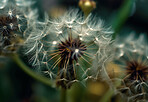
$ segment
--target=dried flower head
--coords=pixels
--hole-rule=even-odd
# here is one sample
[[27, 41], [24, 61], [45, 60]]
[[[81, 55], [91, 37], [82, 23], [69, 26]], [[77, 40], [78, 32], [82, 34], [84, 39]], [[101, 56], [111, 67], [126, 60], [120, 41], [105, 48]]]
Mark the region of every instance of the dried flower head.
[[39, 66], [40, 67], [42, 71], [49, 74], [50, 78], [56, 79], [56, 82], [57, 86], [61, 86], [63, 88], [70, 88], [71, 84], [74, 82], [81, 82], [91, 77], [91, 76], [88, 71], [90, 70], [93, 65], [93, 61], [95, 60], [97, 54], [100, 54], [101, 49], [111, 40], [111, 34], [112, 32], [110, 30], [103, 27], [103, 23], [101, 20], [97, 21], [90, 15], [85, 19], [79, 12], [78, 10], [70, 10], [60, 17], [58, 19], [48, 20], [48, 16], [46, 19], [44, 23], [40, 23], [35, 30], [39, 30], [37, 32], [32, 31], [30, 35], [26, 40], [27, 54], [33, 54], [33, 57], [30, 59], [33, 61], [33, 65], [35, 66]]
[[[106, 68], [110, 78], [111, 78], [112, 82], [118, 84], [116, 87], [117, 88], [117, 92], [122, 93], [122, 95], [127, 97], [127, 101], [134, 102], [136, 102], [140, 100], [144, 101], [148, 100], [147, 98], [148, 94], [147, 95], [148, 89], [147, 91], [148, 85], [148, 59], [146, 55], [147, 51], [146, 49], [147, 43], [144, 38], [144, 35], [141, 34], [138, 39], [135, 38], [133, 34], [131, 34], [128, 38], [126, 38], [122, 44], [121, 39], [119, 39], [120, 41], [121, 42], [117, 41], [115, 45], [115, 55], [112, 61], [115, 64], [113, 68], [112, 66], [111, 68], [109, 64]], [[115, 67], [116, 64], [118, 67]]]

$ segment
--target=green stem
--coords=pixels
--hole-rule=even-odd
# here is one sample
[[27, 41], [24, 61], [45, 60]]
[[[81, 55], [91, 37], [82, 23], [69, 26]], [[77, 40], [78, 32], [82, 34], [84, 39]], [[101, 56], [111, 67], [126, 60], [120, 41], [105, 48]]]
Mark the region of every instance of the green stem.
[[67, 94], [66, 89], [62, 88], [61, 87], [61, 91], [60, 102], [67, 102], [67, 97], [65, 96], [67, 96], [66, 92]]
[[117, 35], [121, 29], [123, 25], [129, 16], [129, 15], [131, 11], [132, 5], [134, 1], [135, 0], [124, 0], [124, 2], [119, 11], [119, 13], [115, 19], [114, 21], [113, 28], [115, 32], [114, 33], [112, 37], [112, 39], [115, 39]]
[[13, 60], [22, 70], [33, 78], [51, 87], [53, 83], [47, 78], [40, 75], [32, 71], [29, 67], [24, 64], [22, 60], [21, 60], [17, 54], [12, 54], [11, 57]]

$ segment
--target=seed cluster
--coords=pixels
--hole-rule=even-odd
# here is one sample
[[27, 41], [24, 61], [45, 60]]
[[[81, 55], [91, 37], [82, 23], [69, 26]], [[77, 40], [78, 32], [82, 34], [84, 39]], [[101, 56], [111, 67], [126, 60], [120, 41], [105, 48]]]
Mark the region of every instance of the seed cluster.
[[14, 31], [17, 31], [18, 29], [18, 28], [17, 24], [18, 26], [17, 19], [18, 18], [14, 17], [10, 18], [9, 16], [0, 16], [0, 28], [1, 32], [0, 37], [1, 37], [2, 45], [0, 46], [4, 47], [11, 44], [11, 40], [14, 36], [15, 37]]
[[[23, 18], [25, 18], [23, 14], [19, 13], [19, 11], [14, 8], [12, 9], [7, 10], [9, 11], [5, 11], [5, 7], [4, 9], [1, 9], [7, 13], [2, 13], [0, 16], [0, 51], [1, 53], [6, 52], [4, 53], [9, 52], [11, 52], [9, 53], [16, 51], [17, 47], [16, 49], [16, 45], [20, 45], [18, 44], [22, 43], [22, 38], [21, 40], [22, 35], [18, 36], [18, 34], [21, 34], [19, 33], [23, 34], [22, 29], [23, 31], [22, 26], [25, 26], [26, 25], [25, 21], [26, 23], [26, 19]], [[21, 25], [22, 21], [24, 25]]]
[[128, 79], [133, 80], [138, 80], [142, 82], [142, 81], [146, 81], [148, 78], [147, 76], [148, 72], [148, 66], [144, 65], [143, 64], [136, 61], [129, 61], [131, 62], [127, 62], [127, 67], [125, 68], [127, 68], [126, 72], [127, 70], [127, 75], [129, 75]]
[[82, 54], [83, 56], [83, 51], [87, 50], [86, 49], [85, 43], [84, 45], [79, 38], [72, 39], [74, 38], [70, 37], [69, 36], [68, 40], [64, 41], [66, 42], [61, 41], [61, 42], [58, 46], [58, 48], [60, 52], [62, 58], [65, 57], [65, 58], [69, 58], [73, 60], [78, 61], [78, 56], [79, 58]]
[[[148, 78], [148, 63], [147, 50], [146, 48], [147, 44], [145, 41], [145, 35], [141, 34], [137, 40], [137, 35], [135, 38], [132, 33], [127, 39], [126, 37], [123, 43], [121, 43], [121, 39], [119, 38], [116, 39], [117, 41], [114, 46], [115, 46], [115, 53], [112, 61], [116, 64], [111, 66], [114, 66], [107, 72], [112, 82], [113, 86], [115, 86], [117, 91], [124, 97], [126, 96], [128, 101], [129, 102], [136, 102], [140, 100], [147, 99], [147, 94], [148, 82], [147, 84]], [[116, 83], [121, 83], [118, 85], [116, 85]], [[113, 71], [111, 70], [113, 69]], [[111, 72], [112, 71], [112, 74]], [[134, 100], [136, 101], [133, 101]]]
[[[57, 86], [62, 86], [64, 88], [71, 87], [69, 86], [71, 85], [67, 86], [67, 83], [76, 79], [75, 70], [73, 66], [74, 62], [74, 61], [78, 62], [78, 58], [82, 56], [83, 55], [83, 51], [87, 50], [85, 44], [83, 44], [79, 38], [77, 38], [73, 39], [71, 35], [68, 39], [68, 40], [63, 41], [65, 42], [61, 41], [61, 43], [59, 43], [58, 48], [61, 59], [62, 59], [59, 64], [59, 70], [58, 77], [61, 79], [65, 78], [68, 81], [57, 81]], [[66, 71], [61, 73], [60, 70], [62, 69], [66, 69], [64, 70]]]

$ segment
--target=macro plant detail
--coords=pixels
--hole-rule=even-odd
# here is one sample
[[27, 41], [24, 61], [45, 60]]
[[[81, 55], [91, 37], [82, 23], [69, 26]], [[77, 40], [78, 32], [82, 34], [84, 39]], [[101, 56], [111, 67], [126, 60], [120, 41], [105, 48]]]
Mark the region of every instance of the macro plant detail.
[[134, 62], [130, 61], [132, 62], [127, 62], [127, 75], [131, 75], [129, 77], [129, 79], [133, 80], [137, 80], [142, 82], [147, 80], [147, 76], [148, 66], [147, 65], [143, 65], [143, 63], [142, 62], [132, 61]]
[[[131, 34], [128, 39], [122, 40], [125, 42], [119, 44], [118, 39], [115, 45], [115, 56], [112, 61], [115, 65], [112, 67], [107, 67], [109, 77], [110, 77], [114, 85], [116, 83], [115, 87], [117, 88], [117, 92], [118, 92], [124, 96], [122, 97], [128, 97], [126, 101], [132, 102], [130, 101], [136, 102], [139, 100], [144, 101], [142, 100], [147, 100], [147, 94], [148, 82], [147, 84], [148, 79], [147, 75], [148, 69], [148, 60], [146, 54], [146, 50], [145, 46], [147, 46], [147, 43], [145, 42], [144, 35], [142, 35], [138, 38], [140, 39], [135, 39], [133, 34]], [[114, 66], [116, 65], [117, 67]]]
[[[21, 28], [22, 26], [20, 22], [20, 18], [21, 20], [22, 15], [17, 14], [17, 13], [16, 9], [9, 9], [9, 11], [5, 11], [5, 13], [3, 12], [0, 17], [0, 25], [1, 33], [0, 37], [1, 41], [0, 40], [1, 46], [1, 52], [9, 52], [13, 51], [12, 52], [16, 50], [15, 46], [20, 45], [18, 44], [22, 42], [20, 38], [23, 36], [21, 35], [17, 35], [22, 32], [20, 31], [24, 29]], [[4, 11], [5, 7], [4, 9], [1, 9], [1, 12]], [[24, 21], [25, 23], [25, 20]]]
[[3, 42], [1, 47], [4, 48], [6, 46], [11, 44], [10, 40], [14, 37], [15, 37], [12, 33], [12, 32], [17, 30], [17, 27], [14, 25], [18, 25], [17, 24], [16, 18], [14, 18], [10, 19], [9, 17], [1, 16], [0, 19], [1, 24], [0, 22], [1, 25], [2, 33], [1, 32], [2, 40]]
[[[79, 38], [73, 39], [71, 34], [70, 36], [69, 34], [68, 40], [67, 40], [64, 42], [60, 41], [62, 42], [58, 45], [59, 54], [61, 58], [61, 61], [59, 63], [59, 71], [58, 75], [59, 73], [58, 77], [61, 79], [65, 78], [66, 80], [71, 81], [75, 80], [76, 79], [76, 75], [75, 68], [73, 66], [75, 60], [77, 64], [78, 62], [78, 58], [82, 56], [83, 55], [83, 51], [87, 50], [85, 45], [83, 44], [82, 43], [80, 39]], [[65, 87], [67, 83], [66, 82], [68, 81], [57, 81], [57, 85], [59, 85], [60, 87], [60, 85], [65, 88], [67, 87]], [[60, 68], [62, 68], [66, 71], [61, 73], [60, 74], [60, 70], [61, 70]], [[69, 67], [70, 66], [72, 67]]]
[[[32, 52], [36, 50], [36, 54], [31, 58], [33, 62], [33, 64], [39, 66], [41, 70], [45, 70], [44, 72], [49, 74], [50, 77], [56, 79], [56, 82], [57, 86], [61, 86], [66, 89], [70, 87], [73, 82], [80, 82], [85, 80], [91, 77], [89, 74], [90, 70], [93, 65], [93, 61], [97, 54], [101, 54], [103, 47], [111, 42], [111, 37], [112, 31], [109, 30], [109, 28], [105, 29], [101, 20], [100, 19], [96, 25], [96, 22], [91, 22], [92, 16], [90, 15], [85, 19], [78, 10], [71, 10], [66, 12], [63, 16], [58, 18], [59, 19], [48, 20], [47, 16], [45, 20], [46, 22], [44, 24], [42, 23], [39, 24], [38, 27], [43, 28], [40, 34], [32, 35], [36, 33], [31, 34], [26, 41], [26, 46], [28, 50], [25, 52], [28, 54], [34, 53]], [[31, 49], [28, 49], [28, 44], [29, 44]], [[38, 38], [34, 41], [33, 42], [33, 38]], [[32, 44], [30, 44], [31, 41]]]
[[[34, 102], [109, 102], [148, 102], [148, 59], [147, 24], [148, 26], [147, 0], [70, 0], [0, 0], [0, 94], [0, 102], [27, 102], [25, 101]], [[132, 30], [133, 32], [129, 34]]]
[[[30, 8], [28, 4], [28, 7], [24, 7], [24, 5], [22, 8], [21, 3], [23, 2], [16, 3], [19, 1], [14, 2], [6, 0], [5, 2], [4, 0], [0, 1], [1, 2], [3, 2], [3, 6], [1, 6], [0, 11], [1, 12], [0, 17], [0, 51], [1, 55], [3, 53], [11, 53], [17, 51], [18, 47], [23, 44], [23, 42], [24, 32], [27, 27], [28, 25], [29, 27], [29, 22], [27, 22], [34, 18], [33, 16], [34, 16], [32, 12], [32, 11], [28, 13], [27, 12], [27, 11], [32, 8]], [[35, 15], [35, 12], [34, 13]]]

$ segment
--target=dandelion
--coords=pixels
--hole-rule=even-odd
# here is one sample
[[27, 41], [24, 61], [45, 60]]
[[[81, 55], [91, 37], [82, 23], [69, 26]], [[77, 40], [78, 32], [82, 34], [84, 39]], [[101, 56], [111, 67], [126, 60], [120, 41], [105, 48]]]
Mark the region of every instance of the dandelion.
[[[14, 3], [2, 0], [1, 2], [5, 3], [5, 5], [3, 6], [1, 6], [0, 13], [1, 13], [0, 16], [0, 53], [10, 53], [16, 51], [19, 45], [21, 45], [23, 43], [23, 39], [22, 39], [24, 35], [23, 35], [25, 30], [29, 24], [28, 22], [29, 18], [30, 17], [25, 15], [27, 14], [25, 8], [20, 8], [16, 5]], [[30, 14], [29, 12], [28, 14]]]
[[121, 42], [121, 39], [119, 39], [120, 41], [119, 43], [118, 39], [115, 45], [115, 55], [112, 61], [114, 64], [113, 66], [113, 63], [111, 68], [111, 64], [107, 66], [108, 74], [114, 84], [116, 83], [117, 92], [122, 94], [123, 96], [127, 97], [127, 101], [134, 102], [140, 101], [144, 101], [148, 100], [147, 98], [148, 78], [147, 74], [148, 72], [148, 59], [146, 55], [147, 51], [146, 49], [147, 43], [146, 41], [145, 43], [145, 36], [141, 34], [138, 39], [135, 38], [133, 34], [132, 33], [129, 37], [124, 40], [123, 39], [124, 43]]
[[46, 19], [44, 23], [40, 23], [35, 30], [36, 31], [32, 31], [30, 35], [27, 39], [25, 43], [26, 43], [26, 50], [27, 48], [26, 54], [30, 54], [34, 57], [30, 58], [33, 63], [34, 66], [36, 66], [40, 67], [41, 71], [48, 73], [51, 79], [56, 79], [56, 85], [66, 89], [71, 87], [70, 86], [75, 82], [82, 82], [87, 79], [91, 77], [92, 76], [88, 74], [92, 66], [96, 56], [99, 52], [100, 55], [99, 49], [100, 51], [111, 39], [111, 34], [112, 32], [104, 27], [103, 28], [103, 24], [102, 20], [96, 21], [90, 14], [86, 19], [81, 15], [78, 10], [72, 10], [68, 11], [62, 16], [56, 19], [48, 20], [48, 16]]

